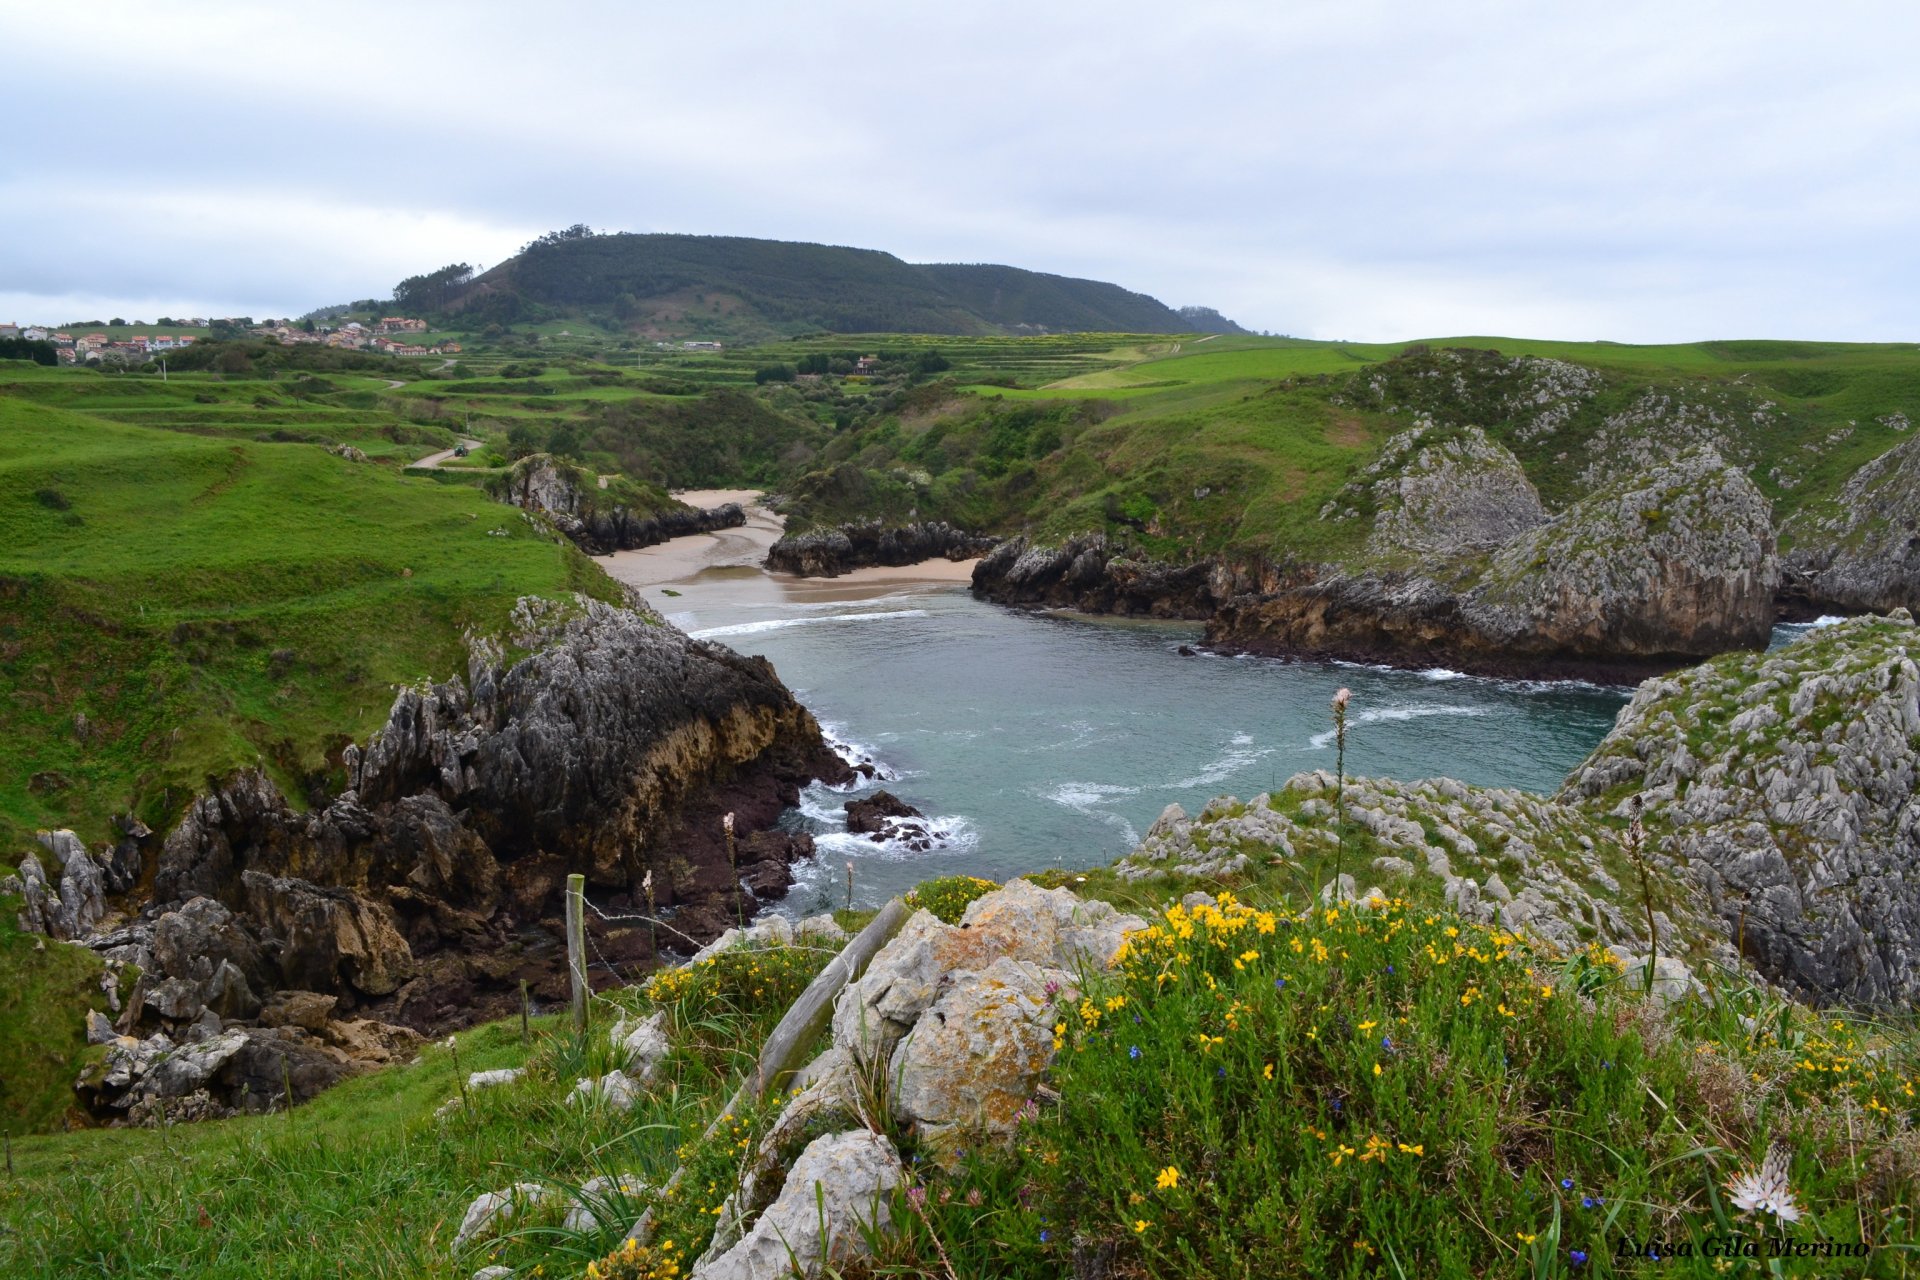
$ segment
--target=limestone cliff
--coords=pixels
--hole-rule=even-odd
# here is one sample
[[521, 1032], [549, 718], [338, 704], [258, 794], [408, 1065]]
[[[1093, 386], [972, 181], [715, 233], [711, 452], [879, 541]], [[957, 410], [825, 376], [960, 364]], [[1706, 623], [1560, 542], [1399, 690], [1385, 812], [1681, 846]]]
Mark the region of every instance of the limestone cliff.
[[1567, 780], [1560, 799], [1620, 819], [1638, 805], [1665, 856], [1687, 869], [1727, 932], [1763, 973], [1806, 996], [1872, 1006], [1908, 1007], [1920, 996], [1920, 832], [1920, 633], [1904, 610], [1883, 619], [1858, 619], [1816, 631], [1790, 646], [1766, 655], [1733, 656], [1643, 685], [1593, 756]]
[[984, 554], [995, 546], [998, 539], [965, 531], [941, 521], [916, 522], [892, 527], [875, 520], [785, 535], [770, 548], [765, 562], [768, 569], [803, 576], [835, 576], [853, 569], [870, 566], [906, 566], [934, 559], [963, 560]]
[[[347, 788], [307, 813], [294, 808], [265, 774], [251, 769], [210, 785], [163, 844], [145, 907], [131, 924], [90, 940], [116, 970], [134, 964], [141, 974], [120, 1026], [178, 1040], [263, 1016], [285, 992], [312, 993], [338, 1018], [357, 1010], [428, 1031], [507, 1011], [524, 977], [546, 998], [560, 997], [558, 894], [568, 873], [581, 872], [613, 915], [645, 909], [644, 880], [666, 920], [659, 938], [695, 946], [756, 905], [742, 880], [766, 897], [785, 892], [787, 859], [809, 851], [804, 841], [764, 834], [810, 779], [848, 777], [811, 718], [766, 663], [690, 637], [650, 615], [581, 598], [569, 602], [521, 601], [510, 643], [526, 656], [508, 661], [501, 643], [475, 638], [466, 678], [400, 691], [383, 730], [342, 757]], [[53, 886], [35, 858], [22, 868], [38, 926], [81, 939], [101, 917], [110, 854], [97, 861], [76, 840], [48, 837], [64, 868]], [[594, 927], [596, 972], [613, 981], [612, 965], [649, 958], [654, 931], [634, 922]], [[741, 835], [736, 881], [720, 819], [730, 811]]]
[[494, 487], [497, 497], [530, 512], [539, 513], [588, 554], [597, 555], [655, 545], [673, 538], [743, 525], [747, 517], [737, 502], [705, 510], [696, 509], [621, 477], [601, 478], [551, 455], [537, 454], [521, 459]]
[[[1451, 666], [1498, 674], [1630, 675], [1736, 648], [1764, 646], [1769, 635], [1779, 577], [1768, 502], [1748, 478], [1703, 448], [1595, 492], [1558, 516], [1513, 535], [1484, 557], [1464, 556], [1416, 567], [1335, 571], [1283, 590], [1228, 599], [1209, 621], [1207, 643], [1241, 651]], [[1436, 548], [1432, 528], [1447, 528], [1451, 506], [1420, 486], [1421, 505], [1390, 508], [1373, 536], [1396, 549]]]
[[1920, 608], [1920, 438], [1901, 443], [1855, 471], [1833, 501], [1803, 511], [1783, 532], [1791, 546], [1785, 557], [1785, 596], [1803, 613], [1882, 611]]

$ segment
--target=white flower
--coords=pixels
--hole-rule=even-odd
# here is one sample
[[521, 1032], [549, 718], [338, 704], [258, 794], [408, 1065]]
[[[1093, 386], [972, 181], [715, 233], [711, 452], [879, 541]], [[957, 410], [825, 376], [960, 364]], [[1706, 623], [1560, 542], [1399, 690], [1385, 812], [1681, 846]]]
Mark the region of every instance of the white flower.
[[1782, 1144], [1771, 1147], [1758, 1172], [1743, 1171], [1731, 1180], [1727, 1187], [1734, 1205], [1744, 1213], [1758, 1212], [1772, 1214], [1784, 1223], [1797, 1222], [1803, 1211], [1795, 1204], [1788, 1182], [1788, 1152]]
[[729, 812], [723, 816], [723, 826], [726, 832], [731, 833], [734, 831], [735, 818], [733, 813]]

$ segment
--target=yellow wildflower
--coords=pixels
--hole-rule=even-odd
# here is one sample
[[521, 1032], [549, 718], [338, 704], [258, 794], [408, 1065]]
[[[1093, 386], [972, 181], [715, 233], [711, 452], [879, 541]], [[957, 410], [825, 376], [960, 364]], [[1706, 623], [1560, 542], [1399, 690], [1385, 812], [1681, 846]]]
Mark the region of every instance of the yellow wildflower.
[[1147, 1220], [1141, 1219], [1136, 1219], [1134, 1225], [1134, 1230], [1136, 1234], [1144, 1233], [1150, 1225]]
[[1177, 1186], [1180, 1176], [1177, 1167], [1170, 1165], [1162, 1169], [1157, 1176], [1157, 1188], [1162, 1190], [1171, 1189]]

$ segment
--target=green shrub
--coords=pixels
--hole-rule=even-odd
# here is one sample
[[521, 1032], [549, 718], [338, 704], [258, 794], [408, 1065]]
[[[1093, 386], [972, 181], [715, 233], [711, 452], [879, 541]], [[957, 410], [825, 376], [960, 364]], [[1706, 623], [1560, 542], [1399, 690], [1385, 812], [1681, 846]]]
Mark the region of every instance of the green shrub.
[[971, 876], [951, 876], [933, 879], [922, 883], [905, 896], [904, 903], [910, 910], [926, 909], [946, 924], [957, 924], [969, 905], [975, 900], [999, 888], [995, 882]]
[[[1919, 1158], [1908, 1152], [1916, 1105], [1899, 1092], [1915, 1072], [1910, 1034], [1897, 1050], [1836, 1019], [1780, 1035], [1800, 1015], [1782, 1001], [1743, 1013], [1735, 995], [1661, 1015], [1599, 948], [1566, 959], [1500, 928], [1394, 903], [1301, 913], [1250, 908], [1223, 894], [1218, 907], [1174, 908], [1124, 946], [1115, 969], [1057, 997], [1051, 1108], [1028, 1108], [1010, 1154], [970, 1153], [955, 1171], [925, 1173], [895, 1209], [905, 1234], [889, 1246], [879, 1273], [949, 1255], [958, 1275], [1035, 1277], [1077, 1273], [1094, 1258], [1108, 1275], [1289, 1277], [1613, 1274], [1619, 1240], [1693, 1241], [1736, 1233], [1814, 1244], [1870, 1243], [1886, 1269], [1915, 1241], [1908, 1205]], [[1735, 1218], [1724, 1186], [1740, 1169], [1753, 1169], [1774, 1141], [1786, 1144], [1801, 1221]]]

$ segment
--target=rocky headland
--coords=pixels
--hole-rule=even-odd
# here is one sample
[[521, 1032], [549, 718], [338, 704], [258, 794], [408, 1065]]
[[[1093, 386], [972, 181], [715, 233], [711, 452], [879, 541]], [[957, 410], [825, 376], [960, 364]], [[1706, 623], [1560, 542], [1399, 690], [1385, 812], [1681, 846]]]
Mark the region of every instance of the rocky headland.
[[656, 492], [645, 492], [621, 476], [605, 481], [572, 464], [544, 453], [521, 458], [495, 486], [495, 497], [541, 516], [590, 556], [653, 546], [677, 537], [745, 525], [746, 513], [738, 503], [726, 503], [711, 509], [692, 508]]
[[[597, 908], [590, 933], [596, 981], [616, 982], [618, 966], [651, 961], [654, 941], [693, 949], [791, 884], [788, 862], [811, 853], [810, 842], [772, 829], [807, 781], [852, 776], [766, 662], [691, 638], [649, 614], [584, 599], [521, 601], [509, 637], [472, 637], [466, 676], [400, 691], [382, 731], [341, 753], [341, 790], [294, 804], [265, 772], [250, 769], [212, 783], [162, 842], [136, 824], [113, 846], [93, 854], [68, 832], [42, 839], [53, 870], [30, 854], [5, 887], [24, 898], [21, 926], [90, 945], [109, 962], [102, 991], [115, 1016], [95, 1033], [114, 1048], [87, 1091], [103, 1111], [150, 1102], [190, 1116], [272, 1105], [289, 1091], [300, 1098], [428, 1033], [517, 1009], [523, 979], [543, 1001], [564, 994], [559, 897], [567, 874], [584, 873]], [[740, 835], [735, 880], [721, 817], [731, 812]], [[195, 1066], [148, 1072], [201, 1044]], [[263, 1054], [288, 1058], [292, 1066], [263, 1074]]]
[[998, 538], [967, 532], [941, 521], [914, 522], [903, 525], [887, 525], [875, 520], [786, 534], [769, 549], [765, 564], [769, 570], [811, 577], [834, 577], [858, 568], [907, 566], [935, 559], [968, 560], [986, 553], [996, 545]]
[[1807, 1002], [1881, 1009], [1909, 1008], [1920, 995], [1920, 895], [1911, 872], [1920, 855], [1920, 629], [1901, 611], [1823, 627], [1771, 654], [1737, 654], [1643, 683], [1607, 737], [1552, 798], [1440, 779], [1412, 783], [1348, 778], [1343, 794], [1326, 771], [1297, 775], [1271, 795], [1216, 800], [1195, 817], [1171, 806], [1118, 868], [1124, 878], [1174, 871], [1203, 876], [1244, 874], [1270, 858], [1333, 876], [1341, 853], [1329, 821], [1341, 803], [1362, 844], [1347, 851], [1348, 894], [1358, 885], [1393, 891], [1429, 878], [1454, 908], [1573, 947], [1598, 940], [1623, 954], [1740, 960]]
[[[1856, 470], [1832, 499], [1805, 502], [1783, 517], [1760, 483], [1787, 494], [1809, 482], [1800, 462], [1760, 470], [1762, 443], [1783, 431], [1778, 405], [1736, 384], [1687, 396], [1654, 389], [1627, 395], [1597, 371], [1562, 361], [1450, 349], [1414, 352], [1346, 382], [1329, 403], [1408, 421], [1318, 509], [1313, 551], [1245, 548], [1190, 558], [1142, 553], [1145, 529], [1057, 538], [1009, 537], [975, 567], [974, 593], [1003, 604], [1206, 621], [1208, 644], [1223, 651], [1456, 669], [1483, 674], [1634, 681], [1724, 652], [1763, 647], [1775, 619], [1920, 607], [1920, 442], [1904, 441]], [[1810, 461], [1852, 436], [1850, 426], [1802, 446]]]

